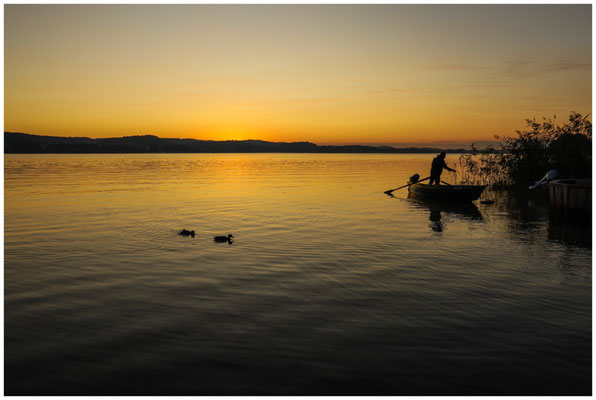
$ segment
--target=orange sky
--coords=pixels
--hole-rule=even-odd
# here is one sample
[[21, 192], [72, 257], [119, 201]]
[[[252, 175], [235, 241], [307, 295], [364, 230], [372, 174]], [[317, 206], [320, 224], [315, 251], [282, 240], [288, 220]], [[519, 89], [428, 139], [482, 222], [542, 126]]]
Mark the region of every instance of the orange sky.
[[506, 135], [524, 127], [524, 118], [557, 116], [564, 120], [570, 112], [591, 113], [591, 5], [155, 5], [5, 5], [5, 130], [49, 135], [107, 137], [144, 134], [171, 137], [223, 140], [259, 139], [277, 141], [311, 141], [317, 143], [427, 143], [491, 140], [495, 134]]

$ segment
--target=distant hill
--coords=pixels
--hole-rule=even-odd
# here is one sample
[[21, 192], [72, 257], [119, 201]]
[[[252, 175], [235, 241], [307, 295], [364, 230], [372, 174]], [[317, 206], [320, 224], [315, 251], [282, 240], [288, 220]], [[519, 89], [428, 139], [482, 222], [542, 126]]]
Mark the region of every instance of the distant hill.
[[35, 135], [14, 132], [4, 132], [4, 153], [11, 153], [436, 153], [442, 151], [450, 153], [461, 153], [467, 151], [463, 149], [445, 149], [425, 147], [418, 147], [398, 148], [387, 146], [344, 145], [337, 146], [329, 145], [318, 145], [308, 142], [272, 142], [256, 140], [230, 141], [212, 141], [189, 139], [179, 139], [161, 138], [150, 135], [95, 139], [84, 137], [62, 137]]

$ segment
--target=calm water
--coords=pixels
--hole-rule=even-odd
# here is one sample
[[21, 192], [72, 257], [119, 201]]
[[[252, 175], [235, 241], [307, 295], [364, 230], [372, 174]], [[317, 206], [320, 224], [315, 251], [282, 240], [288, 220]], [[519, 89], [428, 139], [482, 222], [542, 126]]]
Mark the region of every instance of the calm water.
[[[413, 172], [426, 177], [433, 155], [197, 154], [189, 155], [5, 155], [5, 389], [7, 394], [136, 394], [140, 395], [191, 394], [427, 394], [591, 394], [591, 226], [567, 223], [550, 215], [540, 198], [530, 199], [490, 191], [482, 196], [497, 201], [492, 205], [447, 206], [409, 201], [403, 189], [390, 198], [383, 191], [402, 185]], [[234, 244], [213, 242], [213, 235], [233, 233]], [[176, 235], [183, 228], [198, 232], [195, 238]], [[447, 161], [453, 164], [457, 157], [449, 154]], [[442, 178], [454, 182], [447, 172]]]

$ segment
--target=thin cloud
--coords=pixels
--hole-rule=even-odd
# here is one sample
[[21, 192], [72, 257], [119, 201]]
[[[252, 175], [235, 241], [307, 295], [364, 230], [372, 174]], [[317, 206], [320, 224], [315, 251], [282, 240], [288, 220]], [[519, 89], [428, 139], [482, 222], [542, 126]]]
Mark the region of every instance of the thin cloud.
[[484, 70], [489, 69], [489, 67], [483, 66], [464, 64], [437, 64], [435, 65], [431, 65], [427, 67], [428, 69], [435, 70], [459, 70], [463, 71], [470, 70]]
[[573, 70], [591, 70], [592, 68], [592, 64], [590, 63], [578, 63], [562, 62], [564, 63], [560, 63], [552, 65], [548, 70], [550, 72], [566, 71]]
[[579, 70], [590, 71], [592, 68], [592, 64], [587, 62], [582, 63], [565, 61], [556, 63], [540, 63], [524, 59], [519, 60], [510, 60], [507, 64], [504, 73], [508, 77], [527, 77], [541, 75], [547, 73], [558, 72], [575, 71]]
[[282, 99], [269, 99], [258, 101], [258, 103], [265, 104], [301, 104], [322, 103], [326, 103], [338, 101], [341, 98], [339, 97], [331, 97], [309, 98], [304, 98]]
[[353, 94], [363, 95], [374, 94], [384, 94], [407, 93], [411, 93], [414, 91], [410, 89], [392, 88], [387, 88], [389, 89], [384, 89], [365, 91], [353, 92]]
[[508, 65], [504, 73], [508, 76], [526, 76], [535, 75], [535, 72], [531, 72], [527, 71], [527, 67], [531, 66], [532, 62], [525, 60], [511, 60], [506, 64]]

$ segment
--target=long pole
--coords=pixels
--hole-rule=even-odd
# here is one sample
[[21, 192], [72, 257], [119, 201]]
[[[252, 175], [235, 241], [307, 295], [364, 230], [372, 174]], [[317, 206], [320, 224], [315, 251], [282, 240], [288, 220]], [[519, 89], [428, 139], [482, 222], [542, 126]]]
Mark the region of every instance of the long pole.
[[384, 193], [389, 195], [394, 191], [407, 187], [420, 182], [430, 179], [430, 175], [429, 177], [416, 181], [418, 182], [413, 182], [397, 188], [390, 190], [384, 192]]

